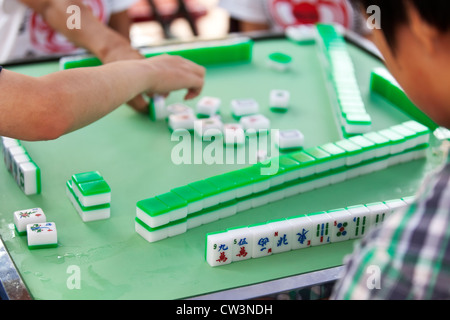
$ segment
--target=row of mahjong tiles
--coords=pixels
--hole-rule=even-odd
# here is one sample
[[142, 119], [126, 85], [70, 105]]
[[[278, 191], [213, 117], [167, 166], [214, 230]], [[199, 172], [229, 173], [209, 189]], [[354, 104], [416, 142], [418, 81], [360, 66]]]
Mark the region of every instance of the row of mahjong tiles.
[[367, 133], [371, 131], [372, 121], [371, 116], [367, 113], [356, 77], [355, 68], [347, 48], [347, 45], [343, 37], [334, 26], [328, 25], [317, 25], [320, 52], [323, 56], [321, 60], [325, 69], [328, 92], [331, 102], [335, 109], [338, 124], [342, 129], [345, 136], [355, 134]]
[[[246, 168], [192, 183], [155, 197], [139, 201], [136, 205], [136, 231], [150, 242], [156, 241], [185, 232], [189, 229], [256, 207], [328, 185], [337, 183], [389, 167], [401, 163], [424, 157], [430, 136], [430, 129], [414, 121], [409, 121], [384, 130], [350, 138], [318, 147], [273, 158], [265, 163], [260, 163]], [[269, 172], [275, 164], [277, 171]]]
[[1, 146], [5, 164], [8, 171], [10, 172], [14, 179], [25, 195], [30, 195], [39, 194], [41, 191], [41, 174], [39, 166], [35, 163], [26, 149], [19, 140], [6, 137], [1, 137]]
[[364, 205], [360, 205], [291, 217], [243, 227], [229, 228], [223, 231], [211, 232], [206, 235], [205, 254], [205, 259], [211, 267], [215, 267], [249, 259], [265, 257], [275, 254], [321, 245], [362, 238], [372, 229], [384, 222], [389, 216], [399, 210], [406, 208], [414, 202], [413, 196], [402, 199], [398, 199]]

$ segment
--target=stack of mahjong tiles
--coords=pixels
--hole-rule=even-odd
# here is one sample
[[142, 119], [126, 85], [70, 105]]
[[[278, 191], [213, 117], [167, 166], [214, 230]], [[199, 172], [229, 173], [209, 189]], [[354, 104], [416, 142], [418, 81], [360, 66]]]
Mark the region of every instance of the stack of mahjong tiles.
[[430, 130], [418, 122], [410, 121], [384, 130], [373, 132], [308, 149], [272, 158], [267, 161], [238, 170], [191, 183], [164, 194], [137, 202], [135, 223], [136, 231], [148, 241], [153, 242], [185, 232], [189, 229], [282, 199], [390, 167], [402, 163], [425, 157], [429, 144]]
[[290, 251], [333, 243], [362, 238], [372, 229], [378, 226], [393, 213], [406, 208], [414, 203], [414, 197], [405, 198], [354, 206], [292, 217], [242, 227], [232, 228], [222, 231], [206, 234], [205, 259], [210, 266], [214, 267], [254, 258], [259, 258]]
[[41, 191], [41, 174], [40, 169], [30, 156], [25, 148], [19, 140], [6, 137], [1, 137], [2, 149], [4, 160], [6, 167], [13, 177], [25, 195], [30, 195], [39, 194]]
[[27, 235], [28, 249], [49, 248], [53, 248], [58, 246], [57, 239], [57, 232], [55, 222], [48, 222], [45, 214], [41, 208], [31, 208], [33, 209], [21, 210], [14, 212], [14, 225], [17, 232], [20, 236]]
[[331, 25], [317, 25], [319, 40], [320, 51], [323, 63], [326, 70], [327, 82], [330, 99], [336, 113], [336, 117], [343, 130], [344, 136], [366, 133], [371, 131], [372, 120], [370, 116], [366, 111], [362, 98], [359, 86], [357, 82], [354, 65], [348, 51], [347, 45], [343, 37], [335, 27]]
[[110, 218], [111, 188], [98, 171], [92, 171], [84, 173], [74, 174], [71, 180], [66, 181], [66, 194], [84, 222]]

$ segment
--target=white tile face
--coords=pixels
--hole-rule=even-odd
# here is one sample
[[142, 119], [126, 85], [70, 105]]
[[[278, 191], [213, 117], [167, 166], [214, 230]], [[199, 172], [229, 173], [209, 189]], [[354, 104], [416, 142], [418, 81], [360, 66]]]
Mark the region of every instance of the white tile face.
[[19, 155], [27, 154], [25, 148], [19, 145], [20, 146], [13, 146], [8, 149], [7, 149], [5, 161], [6, 166], [9, 171], [12, 172], [14, 158]]
[[308, 217], [304, 216], [288, 220], [291, 226], [292, 234], [293, 238], [292, 245], [292, 250], [302, 249], [311, 246], [311, 242], [314, 230], [313, 229], [313, 223]]
[[186, 105], [182, 103], [175, 103], [168, 106], [167, 107], [167, 111], [169, 115], [172, 114], [184, 114], [188, 113], [192, 114], [194, 113], [193, 109]]
[[249, 98], [251, 99], [236, 99], [231, 101], [231, 107], [233, 115], [238, 116], [236, 117], [246, 116], [258, 113], [259, 111], [259, 106], [258, 102], [254, 99]]
[[383, 222], [389, 213], [390, 211], [389, 207], [387, 206], [383, 203], [373, 203], [375, 204], [370, 204], [366, 205], [370, 212], [370, 222], [371, 228], [376, 227]]
[[268, 155], [266, 150], [258, 150], [256, 156], [257, 162], [260, 163], [265, 161], [268, 160]]
[[44, 245], [57, 244], [57, 232], [55, 223], [51, 222], [45, 222], [43, 223], [33, 223], [27, 225], [27, 234], [28, 246], [37, 246]]
[[245, 133], [243, 127], [239, 124], [224, 124], [223, 126], [224, 140], [224, 144], [227, 145], [243, 145], [245, 142], [246, 136], [245, 138]]
[[280, 130], [276, 131], [275, 135], [276, 139], [277, 142], [276, 142], [280, 149], [288, 149], [299, 148], [303, 147], [304, 143], [304, 135], [298, 130], [292, 129], [294, 130]]
[[12, 167], [11, 165], [12, 170], [12, 174], [17, 183], [21, 182], [19, 180], [20, 173], [19, 172], [19, 165], [22, 163], [30, 162], [32, 160], [29, 155], [25, 154], [18, 154], [20, 155], [15, 155], [12, 160]]
[[338, 242], [345, 241], [350, 239], [350, 235], [355, 232], [352, 229], [352, 216], [345, 210], [340, 210], [338, 211], [334, 211], [326, 212], [332, 217], [331, 234], [331, 242], [333, 243]]
[[405, 209], [408, 206], [407, 203], [399, 199], [398, 200], [394, 200], [386, 201], [384, 203], [390, 210], [388, 214], [388, 216], [394, 213], [399, 210]]
[[217, 113], [218, 112], [221, 105], [221, 101], [219, 98], [213, 97], [205, 97], [201, 98], [197, 105], [197, 113], [202, 115], [211, 116]]
[[174, 131], [179, 129], [192, 130], [194, 129], [194, 124], [197, 119], [192, 113], [184, 113], [182, 114], [171, 114], [169, 117], [169, 127]]
[[45, 214], [41, 208], [33, 208], [31, 209], [21, 210], [14, 212], [14, 223], [16, 228], [18, 232], [23, 233], [21, 232], [26, 232], [26, 227], [28, 224], [37, 223], [41, 223], [46, 222], [46, 218]]
[[230, 236], [232, 240], [232, 258], [233, 262], [247, 260], [252, 258], [253, 235], [251, 231], [247, 228], [239, 228], [233, 229], [227, 231]]
[[402, 198], [401, 200], [406, 203], [407, 207], [408, 206], [412, 205], [415, 201], [415, 197], [404, 197], [406, 198]]
[[223, 124], [221, 120], [217, 117], [211, 117], [211, 118], [196, 120], [194, 124], [194, 130], [198, 136], [204, 138], [202, 139], [209, 138], [210, 138], [214, 136], [218, 136], [222, 135], [223, 129]]
[[28, 162], [19, 164], [19, 184], [20, 188], [24, 191], [25, 195], [32, 195], [38, 193], [38, 184], [37, 180], [38, 174], [38, 168], [31, 162]]
[[249, 228], [253, 235], [253, 243], [252, 258], [258, 258], [271, 255], [273, 253], [273, 249], [274, 241], [272, 228], [267, 225], [260, 225], [256, 226], [252, 226]]
[[258, 130], [269, 130], [270, 128], [270, 120], [264, 116], [259, 114], [257, 115], [247, 116], [240, 119], [240, 123], [244, 129], [245, 130], [253, 129], [257, 131]]
[[223, 265], [229, 264], [233, 261], [232, 256], [232, 237], [226, 232], [215, 234], [207, 235], [206, 248], [206, 259], [209, 265], [213, 267]]
[[367, 207], [360, 205], [362, 206], [355, 206], [346, 208], [352, 217], [351, 223], [352, 225], [350, 237], [351, 239], [355, 239], [360, 238], [366, 235], [370, 228], [371, 217], [369, 209]]
[[334, 221], [326, 212], [314, 215], [308, 215], [308, 218], [312, 221], [313, 232], [311, 242], [311, 246], [316, 246], [331, 243], [331, 233], [332, 221]]
[[273, 108], [287, 109], [289, 107], [290, 101], [290, 92], [286, 90], [271, 90], [270, 95], [270, 107]]
[[159, 120], [167, 118], [169, 112], [168, 111], [166, 108], [165, 98], [163, 96], [155, 95], [153, 97], [153, 101], [154, 111], [153, 109], [154, 115], [156, 120]]
[[293, 239], [292, 228], [288, 220], [283, 221], [268, 223], [268, 224], [272, 229], [274, 242], [272, 248], [273, 254], [280, 253], [290, 251], [292, 248]]

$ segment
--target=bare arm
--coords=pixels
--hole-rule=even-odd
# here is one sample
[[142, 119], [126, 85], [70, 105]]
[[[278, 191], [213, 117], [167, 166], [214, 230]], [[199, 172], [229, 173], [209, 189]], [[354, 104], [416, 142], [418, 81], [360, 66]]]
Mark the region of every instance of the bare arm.
[[164, 95], [176, 90], [188, 89], [185, 99], [194, 98], [199, 94], [203, 86], [205, 69], [181, 57], [164, 55], [149, 59], [117, 62], [94, 68], [83, 68], [58, 72], [38, 78], [29, 77], [6, 70], [1, 71], [0, 77], [0, 135], [25, 140], [51, 140], [87, 125], [101, 118], [136, 95], [145, 92]]

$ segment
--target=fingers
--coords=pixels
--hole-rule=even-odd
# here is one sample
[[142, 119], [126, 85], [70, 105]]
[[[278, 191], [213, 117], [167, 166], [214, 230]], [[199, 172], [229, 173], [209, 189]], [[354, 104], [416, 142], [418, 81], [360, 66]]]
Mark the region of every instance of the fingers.
[[192, 88], [194, 89], [189, 89], [184, 98], [186, 100], [194, 99], [195, 98], [201, 94], [202, 88]]
[[148, 104], [149, 104], [146, 100], [142, 95], [140, 95], [136, 97], [128, 102], [127, 103], [128, 105], [136, 111], [140, 113], [148, 113]]
[[179, 56], [161, 55], [148, 59], [148, 61], [154, 71], [153, 77], [154, 82], [150, 89], [151, 94], [155, 93], [165, 95], [173, 91], [184, 89], [188, 90], [187, 98], [194, 97], [200, 93], [203, 87], [206, 70], [205, 68], [193, 62]]

